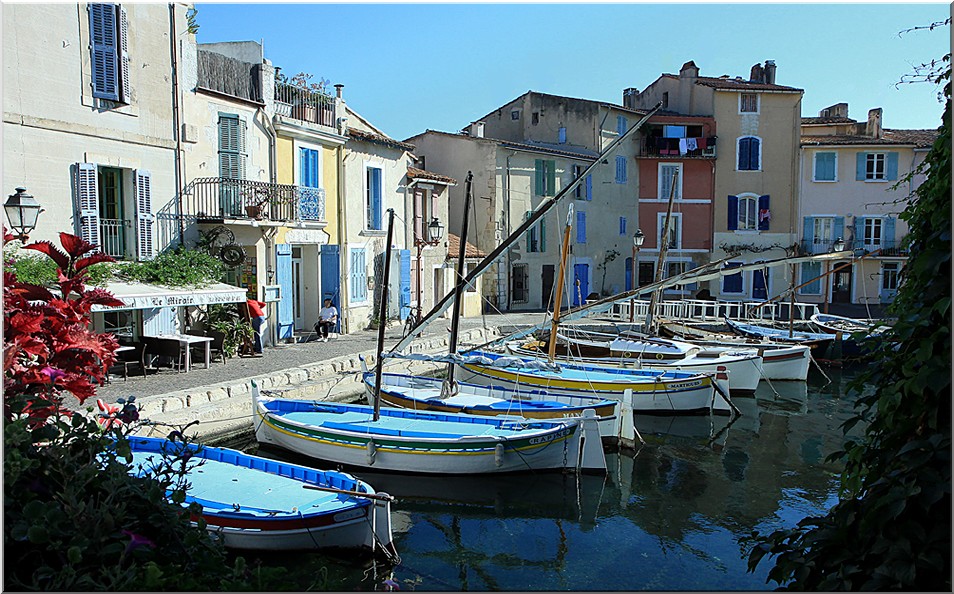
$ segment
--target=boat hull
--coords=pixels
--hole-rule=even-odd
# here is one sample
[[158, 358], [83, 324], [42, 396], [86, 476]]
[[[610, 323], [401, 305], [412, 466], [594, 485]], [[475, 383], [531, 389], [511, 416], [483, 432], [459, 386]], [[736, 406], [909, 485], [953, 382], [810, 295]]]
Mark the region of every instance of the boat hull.
[[[373, 407], [293, 400], [281, 400], [260, 396], [255, 399], [256, 438], [260, 441], [314, 458], [348, 466], [400, 472], [462, 475], [572, 469], [605, 472], [605, 461], [594, 414], [590, 410], [581, 418], [532, 421], [517, 417], [485, 417], [463, 414], [428, 413], [386, 408], [379, 410], [381, 419], [387, 419], [386, 423], [372, 421]], [[581, 438], [584, 431], [592, 435], [598, 452], [597, 456], [590, 439], [583, 445]]]
[[[188, 472], [190, 487], [184, 504], [198, 502], [202, 507], [201, 517], [209, 530], [229, 548], [243, 550], [272, 550], [355, 549], [394, 551], [391, 532], [389, 495], [377, 493], [366, 483], [340, 472], [324, 471], [249, 455], [226, 448], [200, 447], [158, 438], [129, 437], [134, 466], [140, 474], [146, 474], [159, 457], [180, 456], [188, 449], [191, 462], [197, 462]], [[306, 489], [306, 485], [337, 491]], [[354, 495], [342, 495], [338, 491], [351, 491]]]

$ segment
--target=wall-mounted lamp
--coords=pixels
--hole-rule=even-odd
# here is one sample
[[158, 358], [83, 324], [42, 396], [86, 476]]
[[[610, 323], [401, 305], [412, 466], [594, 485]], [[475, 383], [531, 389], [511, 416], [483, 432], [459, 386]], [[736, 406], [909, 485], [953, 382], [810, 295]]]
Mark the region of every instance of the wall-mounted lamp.
[[33, 196], [26, 193], [26, 188], [18, 187], [15, 194], [9, 196], [4, 205], [4, 209], [12, 230], [16, 232], [20, 241], [24, 242], [28, 240], [28, 234], [35, 229], [39, 213], [43, 211]]
[[269, 266], [266, 270], [267, 280], [268, 284], [272, 284], [274, 279], [275, 273], [274, 269], [270, 267]]
[[839, 252], [845, 250], [845, 241], [840, 237], [834, 241], [833, 246], [833, 252]]

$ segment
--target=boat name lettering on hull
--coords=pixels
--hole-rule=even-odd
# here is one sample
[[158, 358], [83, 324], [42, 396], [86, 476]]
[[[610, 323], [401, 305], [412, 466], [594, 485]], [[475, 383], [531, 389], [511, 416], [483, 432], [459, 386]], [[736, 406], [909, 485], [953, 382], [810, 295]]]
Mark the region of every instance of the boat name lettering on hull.
[[528, 440], [531, 445], [536, 445], [549, 442], [559, 438], [561, 438], [569, 434], [569, 429], [564, 429], [560, 431], [552, 434], [532, 438]]
[[679, 390], [693, 388], [702, 385], [702, 382], [698, 380], [694, 381], [684, 382], [682, 383], [670, 384], [667, 389], [675, 390]]

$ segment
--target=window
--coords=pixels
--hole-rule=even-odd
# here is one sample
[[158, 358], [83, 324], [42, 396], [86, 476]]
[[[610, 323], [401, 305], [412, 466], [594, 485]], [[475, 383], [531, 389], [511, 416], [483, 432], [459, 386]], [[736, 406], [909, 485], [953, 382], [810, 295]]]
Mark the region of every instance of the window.
[[414, 228], [414, 239], [427, 241], [429, 238], [429, 232], [427, 226], [431, 221], [436, 211], [435, 203], [438, 195], [433, 189], [421, 187], [421, 184], [414, 187], [414, 202], [413, 206]]
[[246, 164], [247, 160], [246, 143], [246, 121], [233, 114], [220, 113], [218, 123], [218, 135], [219, 177], [223, 179], [219, 187], [220, 208], [222, 216], [241, 217], [247, 216], [244, 208], [242, 192], [242, 184], [227, 180], [244, 180], [246, 176]]
[[663, 128], [663, 138], [685, 138], [687, 130], [685, 125], [664, 125]]
[[738, 171], [755, 171], [760, 170], [760, 140], [756, 137], [743, 137], [738, 140]]
[[537, 125], [539, 122], [539, 112], [532, 112], [532, 114], [531, 121], [532, 125]]
[[514, 264], [512, 270], [512, 275], [511, 280], [512, 284], [511, 289], [512, 301], [515, 303], [525, 303], [529, 301], [528, 272], [528, 264]]
[[104, 332], [113, 334], [118, 340], [126, 342], [131, 342], [137, 339], [139, 334], [138, 329], [138, 316], [141, 315], [141, 310], [126, 310], [122, 311], [104, 311], [103, 316]]
[[738, 207], [737, 230], [756, 230], [757, 226], [757, 202], [755, 197], [751, 196], [738, 197]]
[[620, 184], [627, 184], [627, 161], [625, 156], [616, 156], [616, 170], [615, 183]]
[[[690, 269], [689, 262], [681, 261], [672, 261], [667, 263], [666, 268], [666, 277], [669, 278], [682, 274]], [[667, 289], [667, 292], [688, 293], [693, 293], [697, 288], [697, 283], [689, 283], [684, 285], [680, 285]]]
[[882, 262], [882, 282], [881, 286], [883, 291], [894, 291], [898, 288], [900, 264], [897, 262]]
[[565, 127], [560, 127], [558, 131], [558, 142], [561, 144], [565, 144], [567, 141], [567, 132]]
[[619, 233], [622, 237], [627, 235], [627, 221], [626, 217], [619, 217]]
[[869, 246], [873, 247], [880, 246], [882, 243], [883, 220], [880, 218], [874, 218], [866, 217], [864, 219], [863, 236], [865, 248], [870, 250]]
[[[575, 186], [574, 193], [576, 199], [585, 200], [592, 200], [592, 175], [587, 175], [585, 181]], [[579, 165], [573, 165], [573, 170], [574, 180], [579, 179], [586, 167]]]
[[752, 93], [740, 93], [740, 113], [758, 113], [759, 109], [759, 98], [758, 94]]
[[828, 245], [834, 240], [833, 233], [834, 219], [831, 217], [817, 217], [814, 219], [813, 230], [813, 243], [817, 245]]
[[304, 220], [322, 220], [324, 216], [324, 194], [320, 187], [320, 175], [321, 165], [320, 150], [301, 147], [299, 151], [299, 168], [298, 183], [300, 190], [298, 209], [298, 216]]
[[[527, 252], [546, 252], [546, 223], [545, 218], [541, 218], [538, 222], [529, 229], [526, 234]], [[524, 221], [528, 220], [532, 215], [532, 211], [527, 211], [524, 217]]]
[[896, 181], [898, 177], [898, 152], [892, 152], [886, 153], [882, 152], [861, 152], [857, 154], [857, 162], [856, 181]]
[[92, 93], [93, 97], [125, 103], [131, 103], [129, 77], [128, 30], [128, 21], [125, 9], [121, 5], [109, 4], [89, 4]]
[[99, 193], [100, 239], [101, 250], [108, 255], [121, 259], [126, 256], [126, 243], [125, 230], [126, 222], [124, 214], [123, 185], [123, 178], [122, 169], [107, 167], [98, 167]]
[[[733, 274], [725, 275], [722, 278], [722, 293], [727, 294], [743, 294], [743, 276], [741, 271]], [[741, 266], [741, 262], [729, 262], [724, 265], [724, 269], [731, 269]]]
[[[118, 258], [129, 258], [132, 254], [131, 241], [135, 243], [136, 255], [140, 261], [153, 259], [153, 214], [151, 206], [151, 175], [149, 171], [101, 167], [94, 163], [76, 163], [74, 167], [75, 185], [74, 208], [78, 215], [76, 219], [76, 232], [83, 240], [99, 246], [98, 250]], [[125, 229], [135, 227], [135, 233], [131, 235]]]
[[673, 178], [678, 175], [676, 179], [674, 198], [676, 200], [682, 199], [682, 164], [660, 163], [659, 167], [657, 195], [659, 200], [668, 200], [673, 187]]
[[366, 263], [366, 253], [364, 248], [352, 248], [350, 255], [350, 301], [353, 303], [365, 302], [368, 298], [367, 276]]
[[830, 182], [837, 181], [836, 177], [837, 163], [837, 153], [833, 152], [816, 152], [814, 155], [814, 164], [813, 181], [818, 182]]
[[668, 108], [669, 102], [669, 93], [667, 92], [663, 92], [662, 97], [662, 108], [664, 109]]
[[520, 110], [512, 110], [511, 113], [511, 119], [514, 120], [519, 120], [520, 118]]
[[[681, 249], [682, 213], [672, 213], [670, 219], [667, 249]], [[661, 212], [657, 214], [657, 227], [658, 231], [657, 238], [657, 245], [662, 246], [662, 233], [666, 226], [666, 212]]]
[[617, 116], [617, 132], [621, 137], [628, 129], [628, 119], [624, 116]]
[[556, 174], [555, 161], [549, 160], [537, 159], [535, 162], [535, 194], [541, 196], [555, 196]]
[[382, 170], [377, 167], [366, 167], [366, 229], [371, 230], [382, 230], [383, 209], [382, 202]]
[[576, 233], [577, 243], [581, 244], [585, 244], [587, 240], [586, 237], [586, 212], [579, 209], [576, 213]]
[[[477, 283], [476, 279], [471, 282], [465, 285], [465, 292], [476, 292], [476, 283]], [[464, 274], [465, 279], [470, 273], [471, 269], [477, 266], [473, 263], [465, 263]]]
[[822, 286], [821, 281], [818, 277], [822, 274], [821, 269], [821, 262], [805, 262], [800, 265], [800, 280], [799, 284], [805, 284], [799, 289], [799, 293], [805, 295], [820, 295]]

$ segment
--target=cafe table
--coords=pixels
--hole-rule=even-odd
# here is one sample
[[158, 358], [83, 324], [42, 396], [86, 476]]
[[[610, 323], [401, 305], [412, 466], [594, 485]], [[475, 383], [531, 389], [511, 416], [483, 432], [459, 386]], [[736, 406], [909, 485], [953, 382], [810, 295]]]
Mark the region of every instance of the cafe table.
[[204, 343], [204, 352], [205, 356], [204, 360], [206, 370], [210, 365], [211, 345], [212, 337], [183, 334], [159, 334], [152, 337], [162, 340], [177, 341], [180, 347], [185, 347], [185, 371], [188, 372], [191, 368], [191, 347], [193, 344]]

